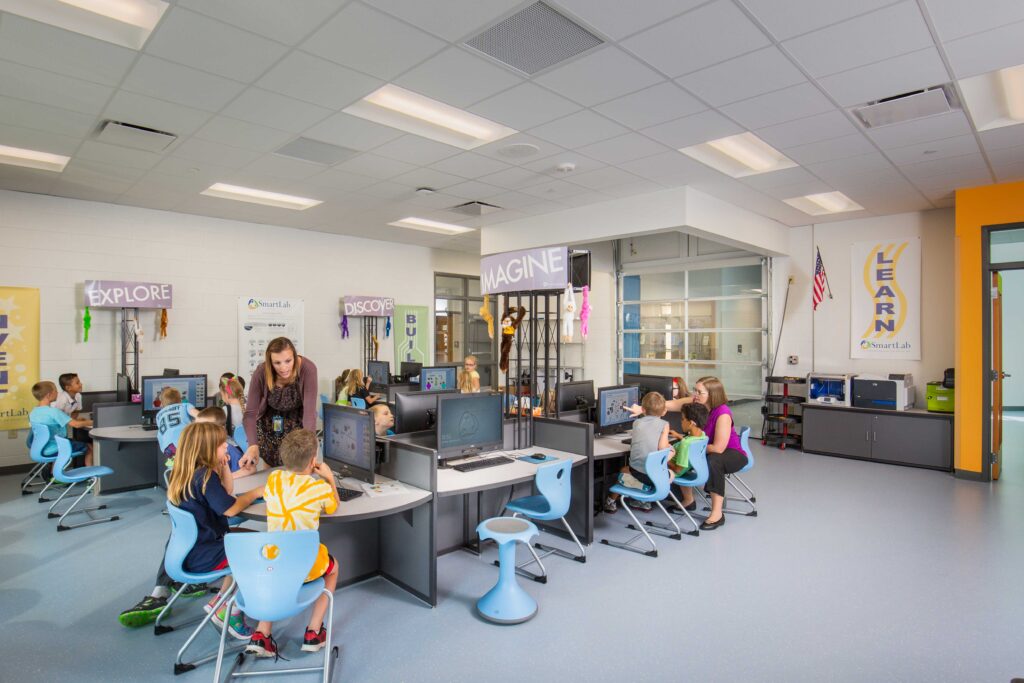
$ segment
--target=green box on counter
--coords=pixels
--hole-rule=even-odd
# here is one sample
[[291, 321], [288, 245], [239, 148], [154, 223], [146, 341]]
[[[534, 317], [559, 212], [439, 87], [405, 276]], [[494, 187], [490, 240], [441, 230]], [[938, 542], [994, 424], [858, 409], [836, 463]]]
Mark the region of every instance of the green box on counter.
[[954, 401], [955, 389], [945, 387], [941, 381], [936, 381], [932, 382], [928, 382], [926, 391], [927, 409], [930, 412], [937, 412], [950, 413], [954, 412]]

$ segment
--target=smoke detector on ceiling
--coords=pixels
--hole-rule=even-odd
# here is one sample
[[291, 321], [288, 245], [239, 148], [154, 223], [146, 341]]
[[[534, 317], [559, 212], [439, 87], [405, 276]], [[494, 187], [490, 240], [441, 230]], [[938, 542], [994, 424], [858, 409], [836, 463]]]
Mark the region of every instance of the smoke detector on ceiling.
[[537, 154], [540, 150], [539, 146], [528, 143], [514, 143], [505, 146], [497, 150], [497, 153], [504, 157], [512, 159], [520, 159], [529, 157]]
[[576, 164], [573, 162], [563, 162], [555, 165], [555, 170], [560, 174], [568, 174], [573, 172], [576, 168]]
[[477, 217], [503, 210], [501, 207], [483, 202], [477, 201], [472, 201], [459, 205], [455, 206], [449, 209], [450, 211], [467, 215]]
[[871, 102], [851, 110], [865, 128], [874, 128], [942, 114], [961, 108], [960, 102], [951, 84], [944, 84]]
[[162, 152], [177, 139], [177, 136], [171, 133], [133, 124], [116, 121], [108, 120], [103, 125], [96, 139], [103, 142], [126, 147], [154, 152]]

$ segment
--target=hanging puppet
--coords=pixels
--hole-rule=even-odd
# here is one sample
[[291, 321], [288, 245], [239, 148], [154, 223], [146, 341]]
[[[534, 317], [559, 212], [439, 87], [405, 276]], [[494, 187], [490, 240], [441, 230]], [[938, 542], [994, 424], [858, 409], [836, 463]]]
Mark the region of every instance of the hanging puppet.
[[91, 327], [92, 318], [91, 317], [90, 308], [86, 305], [84, 312], [82, 320], [83, 328], [83, 342], [89, 342], [89, 334]]
[[575, 296], [572, 284], [568, 284], [565, 289], [562, 300], [562, 308], [563, 306], [561, 325], [562, 323], [561, 338], [562, 342], [567, 343], [573, 341], [574, 327], [574, 322], [577, 310]]
[[160, 320], [159, 335], [161, 339], [165, 338], [167, 337], [168, 317], [168, 313], [166, 308], [161, 310]]
[[389, 315], [386, 320], [385, 331], [385, 337], [389, 339], [391, 334], [392, 328], [392, 319]]
[[373, 347], [373, 359], [377, 359], [379, 351], [379, 341], [377, 335], [371, 335], [371, 339]]
[[342, 315], [339, 325], [341, 332], [341, 338], [344, 339], [348, 338], [350, 333], [349, 332], [348, 320], [347, 315]]
[[489, 294], [485, 294], [483, 300], [482, 306], [479, 310], [479, 315], [483, 318], [487, 325], [488, 337], [493, 340], [494, 334], [494, 320], [493, 315], [491, 312]]
[[591, 312], [591, 306], [589, 300], [589, 286], [585, 285], [582, 289], [582, 305], [580, 310], [581, 332], [581, 336], [584, 341], [588, 338], [589, 332], [589, 320]]
[[525, 307], [519, 306], [517, 312], [507, 308], [501, 319], [502, 338], [500, 350], [500, 361], [499, 366], [501, 371], [507, 373], [508, 369], [508, 362], [514, 336], [526, 313]]
[[138, 320], [133, 321], [134, 328], [134, 332], [136, 339], [136, 347], [139, 353], [143, 353], [142, 342], [144, 335], [144, 331], [142, 327], [138, 324]]

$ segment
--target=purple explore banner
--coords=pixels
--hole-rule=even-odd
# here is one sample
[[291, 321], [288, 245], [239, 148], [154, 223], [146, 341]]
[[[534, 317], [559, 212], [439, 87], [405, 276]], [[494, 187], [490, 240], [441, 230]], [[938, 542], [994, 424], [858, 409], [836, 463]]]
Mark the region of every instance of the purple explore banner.
[[344, 315], [355, 317], [389, 317], [393, 315], [395, 303], [393, 298], [374, 296], [346, 296], [342, 298]]
[[85, 305], [94, 308], [122, 308], [167, 309], [172, 308], [172, 285], [168, 284], [119, 281], [85, 281]]
[[494, 294], [511, 292], [555, 290], [564, 289], [569, 282], [570, 272], [567, 246], [539, 248], [501, 253], [482, 257], [481, 262], [481, 291], [485, 294]]

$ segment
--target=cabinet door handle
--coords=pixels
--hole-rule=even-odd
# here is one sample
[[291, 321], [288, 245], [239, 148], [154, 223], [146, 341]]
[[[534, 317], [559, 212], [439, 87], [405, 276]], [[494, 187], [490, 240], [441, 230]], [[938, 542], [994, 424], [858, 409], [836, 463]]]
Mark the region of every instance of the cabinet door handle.
[[877, 441], [877, 434], [876, 432], [872, 432], [872, 441], [875, 442]]
[[865, 434], [865, 439], [866, 441], [870, 441], [870, 432], [866, 431]]

